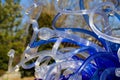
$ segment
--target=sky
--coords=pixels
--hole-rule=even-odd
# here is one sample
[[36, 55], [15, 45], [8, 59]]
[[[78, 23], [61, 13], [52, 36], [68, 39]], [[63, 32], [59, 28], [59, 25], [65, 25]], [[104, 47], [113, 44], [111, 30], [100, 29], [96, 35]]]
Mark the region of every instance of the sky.
[[1, 0], [3, 4], [5, 1], [5, 0]]

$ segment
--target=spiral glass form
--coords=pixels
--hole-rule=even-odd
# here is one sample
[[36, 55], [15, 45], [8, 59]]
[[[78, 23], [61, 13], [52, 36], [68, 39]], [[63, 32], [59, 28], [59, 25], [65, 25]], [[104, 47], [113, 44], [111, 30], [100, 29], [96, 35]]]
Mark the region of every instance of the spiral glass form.
[[[53, 20], [52, 25], [52, 29], [46, 27], [40, 28], [39, 27], [37, 20], [39, 17], [42, 10], [43, 5], [47, 7], [44, 0], [39, 0], [34, 2], [32, 6], [28, 9], [26, 11], [26, 15], [29, 17], [29, 21], [32, 26], [33, 31], [33, 35], [30, 42], [23, 53], [21, 61], [13, 68], [11, 67], [14, 56], [15, 51], [12, 49], [7, 53], [10, 58], [8, 71], [10, 72], [14, 71], [18, 71], [20, 67], [27, 69], [35, 68], [35, 80], [120, 80], [120, 48], [119, 50], [120, 44], [120, 27], [119, 22], [120, 24], [120, 0], [54, 0], [54, 5], [57, 12], [56, 15]], [[67, 26], [67, 27], [63, 25], [60, 27], [57, 26], [58, 19], [63, 15], [67, 15], [67, 19], [64, 21], [67, 25], [69, 20], [73, 20], [71, 24], [75, 24], [75, 21], [72, 19], [76, 16], [82, 16], [81, 21], [85, 21], [85, 22], [89, 29], [86, 29], [80, 25], [76, 26], [78, 27], [72, 26]], [[53, 46], [51, 49], [47, 50], [39, 51], [39, 47], [41, 47], [44, 45], [49, 44], [53, 42]], [[91, 37], [89, 38], [94, 38], [98, 43], [94, 42], [88, 38], [83, 38], [80, 34], [88, 35]], [[74, 45], [76, 46], [72, 46], [62, 47], [60, 45], [65, 43]], [[32, 63], [28, 64], [26, 64], [26, 63], [35, 58], [37, 59]], [[33, 13], [36, 8], [38, 13], [33, 16], [32, 13]], [[97, 44], [100, 43], [101, 45]]]

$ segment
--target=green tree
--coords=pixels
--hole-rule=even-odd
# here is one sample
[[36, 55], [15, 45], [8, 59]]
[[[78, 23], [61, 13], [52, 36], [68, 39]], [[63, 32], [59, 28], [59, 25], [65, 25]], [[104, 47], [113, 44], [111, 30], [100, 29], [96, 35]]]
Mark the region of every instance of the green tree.
[[[21, 21], [21, 16], [22, 18], [21, 11], [21, 6], [19, 4], [20, 0], [5, 0], [5, 3], [1, 3], [3, 2], [0, 0], [0, 11], [1, 9], [0, 14], [0, 66], [1, 64], [0, 69], [0, 75], [5, 71], [7, 70], [8, 66], [8, 59], [7, 52], [12, 48], [16, 50], [18, 52], [16, 52], [17, 54], [15, 55], [21, 55], [17, 53], [22, 53], [24, 49], [23, 50], [25, 39], [26, 38], [21, 39], [21, 35], [23, 32], [23, 30], [20, 30], [18, 26], [20, 25]], [[18, 56], [15, 61], [16, 63], [19, 59], [19, 58]]]

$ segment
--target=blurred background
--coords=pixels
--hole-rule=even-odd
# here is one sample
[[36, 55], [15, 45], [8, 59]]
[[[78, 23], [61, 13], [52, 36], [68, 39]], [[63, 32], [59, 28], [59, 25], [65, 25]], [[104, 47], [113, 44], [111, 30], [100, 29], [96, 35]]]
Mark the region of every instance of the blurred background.
[[[15, 53], [15, 57], [14, 61], [13, 66], [17, 64], [20, 61], [21, 55], [30, 41], [32, 32], [32, 28], [29, 28], [29, 30], [27, 30], [27, 26], [28, 27], [32, 26], [28, 23], [27, 17], [28, 16], [24, 15], [26, 9], [30, 7], [32, 4], [34, 0], [0, 0], [0, 80], [3, 80], [3, 77], [16, 77], [14, 80], [33, 80], [34, 78], [34, 69], [26, 70], [21, 69], [19, 73], [11, 73], [11, 75], [7, 73], [8, 68], [8, 64], [9, 58], [7, 55], [7, 54], [10, 49], [14, 49], [16, 51]], [[47, 6], [44, 6], [41, 15], [38, 20], [38, 22], [40, 25], [40, 27], [51, 27], [52, 23], [52, 20], [55, 15], [54, 5], [52, 4], [54, 4], [53, 0], [43, 0], [46, 2]], [[7, 79], [4, 80], [12, 80], [9, 78]], [[18, 78], [21, 77], [22, 79]], [[27, 77], [29, 78], [26, 78]]]

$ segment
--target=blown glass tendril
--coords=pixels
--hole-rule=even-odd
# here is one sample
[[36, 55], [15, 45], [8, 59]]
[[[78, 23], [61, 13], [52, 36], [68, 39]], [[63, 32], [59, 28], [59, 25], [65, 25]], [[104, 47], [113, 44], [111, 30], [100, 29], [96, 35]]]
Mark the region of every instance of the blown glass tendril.
[[[26, 10], [26, 14], [29, 18], [29, 24], [32, 24], [33, 34], [30, 42], [26, 48], [22, 55], [21, 61], [14, 67], [12, 67], [12, 64], [14, 56], [15, 51], [13, 49], [8, 52], [8, 55], [10, 58], [8, 71], [10, 72], [14, 71], [18, 71], [20, 67], [27, 69], [35, 68], [35, 80], [119, 80], [120, 78], [120, 45], [120, 30], [119, 25], [120, 15], [119, 11], [120, 5], [120, 1], [118, 0], [64, 0], [54, 0], [54, 5], [57, 12], [56, 15], [53, 20], [52, 25], [51, 25], [53, 29], [52, 29], [45, 27], [39, 28], [39, 26], [37, 20], [39, 17], [42, 10], [43, 5], [47, 7], [47, 4], [41, 0], [42, 1], [34, 1], [35, 3]], [[58, 27], [56, 22], [59, 22], [59, 18], [60, 18], [65, 15], [66, 17], [67, 18], [62, 21], [66, 24], [66, 26], [62, 25]], [[52, 48], [39, 51], [39, 47], [50, 44], [51, 42], [53, 44]], [[85, 21], [85, 24], [80, 24], [76, 26], [74, 26], [75, 22], [77, 23], [77, 19], [79, 21]], [[37, 59], [32, 63], [26, 63], [33, 59]], [[81, 16], [80, 19], [75, 16]], [[35, 9], [38, 12], [34, 13]], [[70, 20], [73, 19], [72, 21]], [[74, 23], [69, 23], [72, 22]]]

